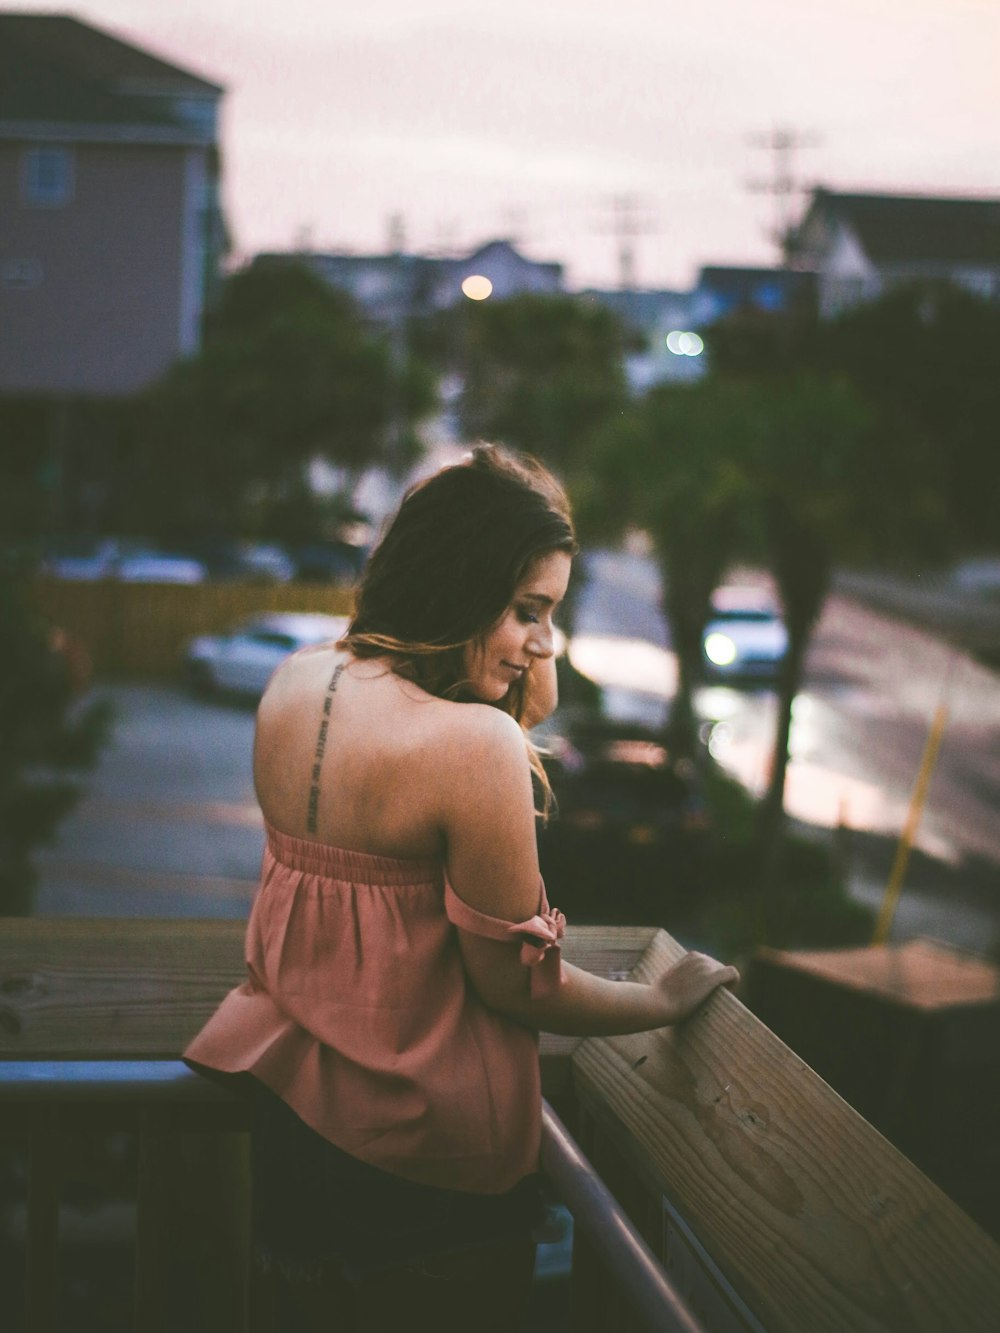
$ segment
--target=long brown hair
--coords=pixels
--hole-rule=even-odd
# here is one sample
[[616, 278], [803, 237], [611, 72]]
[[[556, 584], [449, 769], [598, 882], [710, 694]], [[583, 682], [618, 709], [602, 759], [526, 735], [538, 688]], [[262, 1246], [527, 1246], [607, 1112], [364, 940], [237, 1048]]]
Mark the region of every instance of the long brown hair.
[[[574, 554], [577, 548], [568, 499], [560, 483], [534, 457], [481, 443], [461, 462], [444, 468], [411, 488], [370, 558], [357, 593], [355, 614], [341, 644], [359, 658], [388, 657], [394, 671], [437, 697], [471, 700], [465, 679], [465, 648], [483, 637], [503, 615], [535, 559], [558, 550]], [[517, 682], [496, 706], [523, 722], [531, 678]], [[533, 745], [528, 754], [548, 802], [548, 784]]]

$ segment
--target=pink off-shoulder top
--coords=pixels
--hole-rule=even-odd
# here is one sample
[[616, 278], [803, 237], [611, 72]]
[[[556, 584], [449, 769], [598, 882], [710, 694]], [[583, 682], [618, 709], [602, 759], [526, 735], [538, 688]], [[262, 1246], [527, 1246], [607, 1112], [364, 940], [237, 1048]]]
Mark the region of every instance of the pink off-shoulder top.
[[183, 1054], [193, 1066], [229, 1074], [250, 1073], [285, 1100], [301, 1119], [339, 1148], [372, 1165], [410, 1180], [479, 1193], [501, 1193], [538, 1168], [541, 1104], [537, 1034], [484, 1005], [463, 969], [456, 929], [518, 944], [534, 994], [560, 985], [559, 943], [565, 920], [550, 909], [541, 885], [538, 912], [529, 922], [511, 923], [484, 915], [457, 898], [440, 861], [399, 859], [346, 850], [290, 836], [268, 826], [260, 889], [250, 915], [246, 940], [247, 981], [230, 993]]

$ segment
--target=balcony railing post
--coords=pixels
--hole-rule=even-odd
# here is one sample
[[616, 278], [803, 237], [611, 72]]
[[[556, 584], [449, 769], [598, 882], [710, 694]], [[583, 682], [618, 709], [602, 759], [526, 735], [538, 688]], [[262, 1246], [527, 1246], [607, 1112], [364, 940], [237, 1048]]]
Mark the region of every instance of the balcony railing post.
[[162, 1333], [165, 1328], [168, 1258], [170, 1240], [171, 1168], [167, 1118], [162, 1108], [143, 1110], [140, 1119], [138, 1168], [134, 1308], [136, 1333]]
[[59, 1274], [58, 1255], [60, 1165], [58, 1109], [52, 1106], [41, 1111], [30, 1135], [26, 1244], [25, 1307], [25, 1333], [59, 1333]]

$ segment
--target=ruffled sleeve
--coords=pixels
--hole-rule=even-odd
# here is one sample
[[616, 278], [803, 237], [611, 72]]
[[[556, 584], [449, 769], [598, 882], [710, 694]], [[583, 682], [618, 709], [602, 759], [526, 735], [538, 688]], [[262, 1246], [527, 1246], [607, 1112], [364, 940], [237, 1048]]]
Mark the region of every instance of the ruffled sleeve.
[[532, 997], [554, 993], [562, 983], [560, 940], [564, 937], [566, 923], [564, 913], [549, 907], [543, 883], [540, 887], [540, 901], [537, 913], [526, 921], [515, 923], [488, 915], [471, 907], [455, 893], [446, 876], [444, 886], [445, 908], [448, 919], [461, 930], [500, 942], [520, 941], [520, 962], [530, 969], [529, 983]]

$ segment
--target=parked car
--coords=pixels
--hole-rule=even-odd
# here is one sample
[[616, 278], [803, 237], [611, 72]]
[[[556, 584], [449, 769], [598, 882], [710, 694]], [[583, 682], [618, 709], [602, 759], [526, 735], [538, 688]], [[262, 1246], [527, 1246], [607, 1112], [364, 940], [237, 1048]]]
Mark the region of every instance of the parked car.
[[276, 543], [254, 542], [242, 542], [237, 547], [238, 559], [247, 578], [255, 581], [288, 582], [296, 578], [296, 567], [294, 559], [285, 549]]
[[694, 763], [673, 756], [657, 728], [580, 714], [544, 739], [545, 764], [558, 806], [553, 819], [539, 834], [539, 857], [551, 901], [578, 918], [602, 921], [659, 920], [668, 901], [677, 906], [690, 894], [703, 860], [709, 827], [708, 810]]
[[788, 635], [779, 606], [767, 590], [748, 586], [723, 586], [713, 594], [711, 613], [703, 631], [702, 642], [703, 666], [706, 677], [715, 682], [730, 680], [735, 682], [774, 681], [788, 650]]
[[674, 761], [664, 745], [662, 733], [643, 725], [596, 719], [576, 723], [563, 734], [555, 734], [546, 740], [547, 767], [558, 802], [560, 825], [583, 834], [609, 834], [635, 846], [647, 846], [671, 838], [677, 831], [700, 832], [706, 827], [705, 808], [693, 780], [689, 764]]
[[310, 613], [275, 613], [254, 615], [237, 624], [227, 633], [195, 637], [189, 644], [184, 655], [184, 675], [191, 688], [202, 693], [224, 692], [256, 697], [261, 695], [275, 669], [290, 654], [304, 647], [338, 639], [347, 629], [349, 617]]
[[56, 538], [46, 543], [39, 562], [40, 571], [55, 578], [66, 580], [95, 580], [112, 576], [120, 551], [120, 544], [116, 539], [79, 536]]
[[137, 539], [104, 538], [80, 536], [55, 539], [46, 546], [40, 561], [41, 572], [63, 580], [87, 580], [116, 579], [129, 582], [182, 583], [200, 583], [207, 578], [208, 572], [204, 563], [188, 554], [163, 549]]
[[125, 582], [139, 582], [193, 584], [205, 582], [208, 573], [204, 564], [193, 557], [166, 551], [140, 549], [124, 553], [116, 561], [111, 571], [111, 576]]

